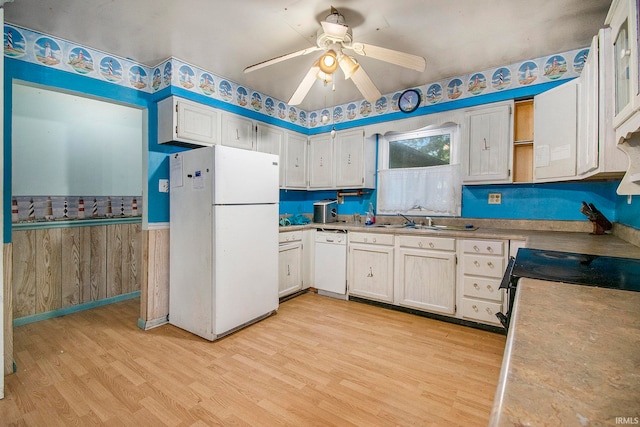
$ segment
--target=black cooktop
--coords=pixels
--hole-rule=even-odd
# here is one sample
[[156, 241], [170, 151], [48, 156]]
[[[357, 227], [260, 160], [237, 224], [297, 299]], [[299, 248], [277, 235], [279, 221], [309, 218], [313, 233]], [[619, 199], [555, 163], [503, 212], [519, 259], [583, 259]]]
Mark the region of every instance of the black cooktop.
[[614, 257], [522, 248], [524, 249], [519, 249], [513, 266], [512, 277], [524, 277], [552, 281], [632, 291], [640, 291], [640, 259]]

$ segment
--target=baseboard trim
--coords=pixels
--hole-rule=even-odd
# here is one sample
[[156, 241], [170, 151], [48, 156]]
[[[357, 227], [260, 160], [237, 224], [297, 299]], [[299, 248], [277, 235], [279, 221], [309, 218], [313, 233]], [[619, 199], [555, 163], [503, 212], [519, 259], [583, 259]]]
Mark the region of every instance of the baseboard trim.
[[16, 327], [43, 320], [50, 319], [102, 306], [118, 302], [140, 297], [140, 291], [135, 291], [133, 292], [103, 299], [80, 304], [33, 315], [18, 318], [13, 320], [13, 326]]
[[163, 325], [168, 323], [168, 316], [158, 318], [149, 320], [145, 320], [140, 318], [138, 319], [137, 326], [141, 329], [146, 331], [147, 330]]

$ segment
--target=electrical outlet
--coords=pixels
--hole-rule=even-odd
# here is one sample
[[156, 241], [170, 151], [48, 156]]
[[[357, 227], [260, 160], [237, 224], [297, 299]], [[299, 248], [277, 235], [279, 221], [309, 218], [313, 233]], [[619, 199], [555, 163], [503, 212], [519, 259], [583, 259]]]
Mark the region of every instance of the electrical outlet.
[[488, 204], [501, 204], [501, 193], [489, 193], [488, 198]]
[[158, 191], [162, 193], [168, 193], [169, 191], [169, 180], [167, 179], [159, 179], [159, 189]]

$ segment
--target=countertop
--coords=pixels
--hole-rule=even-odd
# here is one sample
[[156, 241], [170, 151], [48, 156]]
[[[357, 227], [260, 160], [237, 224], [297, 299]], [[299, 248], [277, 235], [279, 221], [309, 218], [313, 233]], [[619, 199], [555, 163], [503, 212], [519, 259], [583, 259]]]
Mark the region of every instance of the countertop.
[[594, 235], [587, 232], [561, 231], [547, 231], [518, 229], [481, 227], [473, 231], [416, 229], [410, 228], [388, 228], [374, 227], [349, 223], [337, 223], [323, 224], [312, 223], [302, 226], [290, 226], [280, 227], [281, 232], [302, 230], [311, 228], [315, 229], [355, 231], [360, 232], [370, 232], [386, 234], [398, 234], [427, 235], [473, 239], [491, 239], [520, 240], [525, 241], [525, 246], [530, 248], [619, 257], [636, 258], [640, 259], [640, 248], [612, 234]]
[[638, 424], [640, 415], [640, 293], [529, 279], [522, 279], [519, 283], [500, 379], [490, 422], [491, 426], [594, 426], [623, 424], [618, 417], [631, 418], [632, 424]]

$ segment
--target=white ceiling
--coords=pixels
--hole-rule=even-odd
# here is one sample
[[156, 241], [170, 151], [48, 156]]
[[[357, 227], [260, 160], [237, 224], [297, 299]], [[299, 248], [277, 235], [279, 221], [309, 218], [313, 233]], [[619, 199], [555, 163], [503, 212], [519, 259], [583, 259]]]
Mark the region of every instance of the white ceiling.
[[[168, 57], [173, 56], [250, 88], [285, 101], [289, 99], [320, 52], [296, 58], [246, 74], [242, 73], [245, 67], [267, 59], [315, 45], [316, 32], [332, 5], [340, 11], [353, 31], [354, 40], [423, 56], [427, 63], [426, 71], [421, 73], [360, 56], [359, 61], [383, 94], [421, 85], [446, 78], [588, 46], [592, 37], [603, 24], [611, 2], [606, 0], [272, 0], [15, 0], [5, 5], [5, 21], [133, 60], [148, 66], [155, 66]], [[351, 82], [337, 78], [335, 93], [317, 81], [300, 107], [308, 111], [364, 98]]]

